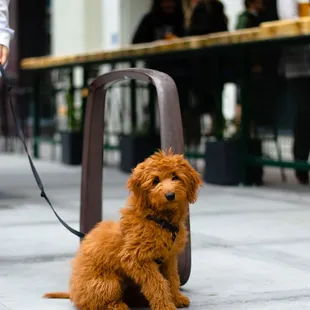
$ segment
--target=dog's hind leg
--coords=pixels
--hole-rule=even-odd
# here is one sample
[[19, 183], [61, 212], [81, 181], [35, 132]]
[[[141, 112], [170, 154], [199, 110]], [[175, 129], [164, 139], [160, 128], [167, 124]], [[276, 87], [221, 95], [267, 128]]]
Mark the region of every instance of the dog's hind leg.
[[129, 310], [129, 308], [126, 304], [122, 302], [123, 294], [123, 286], [122, 279], [117, 275], [112, 273], [110, 274], [103, 274], [102, 276], [91, 279], [85, 282], [81, 281], [72, 281], [70, 289], [70, 297], [72, 301], [78, 309], [84, 309], [95, 310], [99, 309], [116, 310]]

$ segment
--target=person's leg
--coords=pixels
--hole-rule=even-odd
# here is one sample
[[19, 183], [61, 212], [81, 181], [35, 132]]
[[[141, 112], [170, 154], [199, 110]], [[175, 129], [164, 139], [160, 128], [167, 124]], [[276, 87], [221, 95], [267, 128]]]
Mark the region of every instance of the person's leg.
[[[309, 129], [306, 123], [310, 121], [309, 120], [305, 120], [300, 117], [300, 115], [296, 115], [295, 123], [294, 128], [294, 135], [293, 150], [294, 160], [297, 161], [308, 161], [309, 151], [309, 145], [307, 141], [308, 139], [309, 141], [309, 134], [306, 132], [310, 130]], [[309, 182], [309, 175], [308, 171], [296, 169], [295, 173], [297, 178], [300, 183], [304, 184], [308, 184]]]
[[180, 100], [180, 106], [182, 117], [183, 128], [184, 134], [184, 141], [187, 146], [193, 146], [197, 147], [200, 143], [201, 137], [200, 114], [197, 107], [193, 104], [191, 94], [190, 84], [188, 79], [184, 77], [184, 78], [175, 79], [176, 84], [178, 89]]
[[[294, 140], [293, 145], [293, 155], [295, 161], [302, 161], [307, 162], [308, 160], [310, 149], [310, 78], [301, 78], [295, 79], [288, 80], [288, 99], [294, 103], [295, 107], [295, 116], [293, 132], [293, 136]], [[309, 173], [308, 171], [296, 169], [295, 173], [297, 178], [300, 183], [305, 184], [309, 184]]]

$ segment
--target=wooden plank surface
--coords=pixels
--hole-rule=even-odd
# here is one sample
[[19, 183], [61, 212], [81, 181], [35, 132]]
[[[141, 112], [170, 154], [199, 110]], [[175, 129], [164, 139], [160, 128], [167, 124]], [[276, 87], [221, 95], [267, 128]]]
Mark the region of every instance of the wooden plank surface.
[[163, 53], [181, 52], [183, 51], [198, 50], [203, 48], [221, 45], [231, 45], [249, 42], [255, 42], [279, 38], [306, 35], [310, 35], [310, 16], [293, 20], [278, 21], [262, 23], [259, 28], [252, 28], [227, 32], [216, 33], [207, 35], [188, 37], [170, 40], [160, 41], [144, 44], [140, 44], [125, 46], [119, 49], [94, 52], [90, 53], [62, 56], [49, 56], [29, 58], [23, 59], [20, 64], [21, 69], [28, 70], [45, 69], [57, 67], [104, 62], [109, 62], [125, 60], [131, 58], [142, 58], [146, 56], [155, 55]]

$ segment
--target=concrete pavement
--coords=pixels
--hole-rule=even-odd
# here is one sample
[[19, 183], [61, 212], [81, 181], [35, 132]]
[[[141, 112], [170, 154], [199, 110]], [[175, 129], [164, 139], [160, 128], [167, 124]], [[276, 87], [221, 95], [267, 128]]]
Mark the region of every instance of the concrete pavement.
[[[202, 190], [198, 201], [191, 209], [193, 259], [191, 278], [184, 288], [192, 301], [191, 309], [241, 310], [245, 309], [256, 310], [262, 309], [275, 310], [301, 310], [310, 308], [310, 188], [271, 186], [263, 188], [227, 188], [206, 185]], [[23, 310], [57, 310], [74, 309], [67, 300], [45, 300], [40, 297], [46, 292], [58, 290], [66, 290], [70, 269], [70, 262], [78, 245], [78, 240], [61, 226], [36, 189], [26, 158], [22, 156], [0, 155], [0, 309]], [[63, 167], [62, 164], [38, 161], [37, 165], [46, 186], [48, 194], [63, 218], [74, 227], [78, 229], [80, 168]], [[124, 187], [127, 176], [120, 173], [115, 169], [105, 168], [104, 181], [104, 218], [118, 218], [118, 209], [123, 206], [127, 193]]]

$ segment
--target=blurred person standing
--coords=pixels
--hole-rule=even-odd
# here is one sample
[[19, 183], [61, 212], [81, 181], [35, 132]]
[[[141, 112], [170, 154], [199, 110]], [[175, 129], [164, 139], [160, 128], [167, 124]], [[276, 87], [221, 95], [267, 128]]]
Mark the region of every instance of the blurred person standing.
[[263, 0], [263, 4], [264, 10], [261, 15], [262, 15], [262, 20], [267, 22], [268, 21], [274, 21], [280, 19], [278, 18], [277, 7], [277, 0]]
[[[263, 0], [245, 0], [244, 2], [245, 10], [239, 14], [237, 21], [236, 28], [237, 30], [242, 29], [258, 27], [263, 21], [262, 17], [264, 11]], [[253, 72], [261, 73], [262, 69], [262, 54], [264, 54], [260, 51], [256, 53], [251, 57], [253, 62], [252, 69]]]
[[[276, 109], [279, 96], [278, 95], [278, 91], [280, 84], [278, 69], [279, 65], [279, 60], [281, 56], [281, 49], [273, 46], [258, 50], [252, 49], [249, 59], [252, 73], [251, 78], [251, 89], [253, 102], [252, 109], [252, 114], [254, 122], [256, 121], [257, 125], [263, 125], [275, 128]], [[263, 22], [278, 18], [276, 17], [269, 2], [269, 6], [265, 7], [264, 0], [245, 0], [244, 2], [245, 10], [239, 14], [236, 25], [236, 29], [241, 29], [257, 27]], [[241, 115], [237, 115], [237, 119], [240, 119]]]
[[226, 31], [228, 30], [228, 21], [227, 17], [224, 12], [224, 6], [222, 2], [218, 0], [200, 0], [196, 5], [193, 11], [188, 31], [188, 35], [192, 36], [193, 35], [202, 35], [219, 32]]
[[244, 1], [245, 11], [241, 13], [238, 17], [236, 28], [237, 29], [241, 29], [248, 28], [257, 27], [260, 25], [261, 21], [261, 13], [263, 10], [263, 0], [246, 0]]
[[[310, 45], [305, 45], [289, 46], [284, 48], [283, 53], [283, 68], [284, 74], [287, 80], [287, 97], [288, 103], [293, 102], [295, 113], [294, 122], [293, 135], [294, 139], [293, 148], [293, 152], [294, 160], [297, 161], [307, 162], [308, 160], [310, 149]], [[277, 0], [277, 7], [279, 18], [282, 20], [299, 18], [298, 1], [294, 0]], [[296, 169], [295, 174], [299, 183], [304, 185], [309, 184], [309, 171], [301, 170]]]
[[[151, 42], [162, 40], [168, 40], [179, 37], [185, 37], [185, 19], [182, 0], [153, 0], [151, 9], [141, 20], [133, 36], [132, 43], [135, 44]], [[171, 76], [176, 84], [178, 90], [180, 102], [180, 107], [183, 119], [189, 105], [189, 84], [188, 65], [186, 59], [179, 58], [175, 56], [155, 59], [150, 59], [146, 61], [146, 67], [163, 72]]]
[[4, 66], [6, 66], [10, 50], [9, 48], [10, 46], [10, 42], [12, 39], [14, 35], [14, 30], [12, 30], [9, 26], [8, 8], [9, 6], [10, 0], [0, 0], [0, 63]]
[[[182, 0], [153, 0], [153, 3], [150, 12], [143, 17], [134, 34], [132, 41], [133, 44], [152, 42], [160, 40], [167, 40], [179, 37], [184, 37], [185, 33], [185, 20], [182, 3]], [[183, 75], [183, 69], [180, 61], [173, 59], [164, 59], [156, 60], [158, 59], [147, 60], [146, 63], [147, 67], [153, 69], [161, 71], [170, 75], [176, 79]]]
[[[236, 30], [258, 27], [263, 19], [261, 17], [264, 10], [263, 4], [263, 0], [244, 0], [244, 9], [238, 16], [236, 26]], [[261, 50], [257, 52], [251, 50], [250, 64], [252, 73], [251, 86], [251, 93], [255, 93], [252, 96], [252, 101], [261, 101], [259, 100], [255, 100], [257, 95], [260, 95], [260, 91], [257, 89], [261, 84], [262, 80], [262, 52]], [[240, 93], [241, 90], [239, 85], [238, 89], [236, 113], [236, 122], [240, 124], [241, 118]], [[255, 106], [251, 105], [252, 111], [252, 116], [257, 114], [252, 109], [257, 110], [257, 104], [253, 104]]]
[[[192, 58], [192, 86], [193, 92], [197, 106], [198, 113], [201, 115], [209, 115], [212, 121], [211, 130], [207, 135], [212, 135], [214, 134], [213, 130], [215, 122], [217, 96], [220, 96], [213, 91], [218, 88], [221, 93], [224, 83], [224, 71], [227, 66], [226, 60], [221, 57], [219, 65], [221, 67], [216, 67], [217, 64], [213, 57], [203, 56]], [[188, 36], [205, 35], [229, 30], [228, 29], [228, 19], [225, 13], [225, 9], [223, 3], [218, 0], [199, 0], [193, 11], [188, 30]]]
[[161, 40], [168, 39], [175, 37], [183, 37], [185, 34], [185, 19], [181, 0], [153, 0], [151, 11], [144, 16], [141, 21], [133, 37], [132, 43], [135, 44], [141, 43], [152, 42], [157, 40]]

